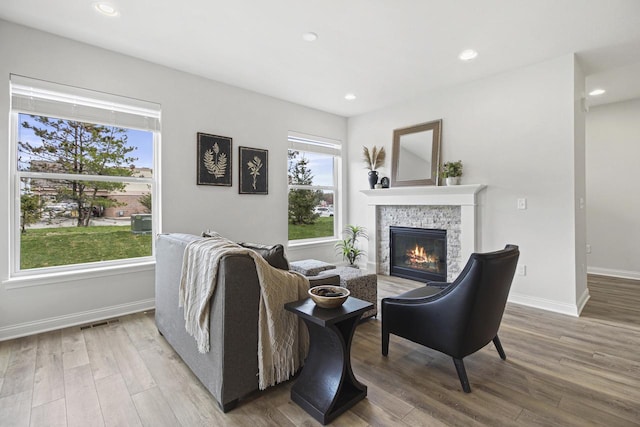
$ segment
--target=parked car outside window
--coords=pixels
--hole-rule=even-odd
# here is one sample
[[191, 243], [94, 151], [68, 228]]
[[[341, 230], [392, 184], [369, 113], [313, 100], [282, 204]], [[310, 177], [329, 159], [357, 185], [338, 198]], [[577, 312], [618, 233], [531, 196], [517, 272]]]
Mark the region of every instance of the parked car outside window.
[[333, 217], [334, 215], [333, 208], [318, 206], [314, 208], [314, 213], [319, 214], [320, 217]]

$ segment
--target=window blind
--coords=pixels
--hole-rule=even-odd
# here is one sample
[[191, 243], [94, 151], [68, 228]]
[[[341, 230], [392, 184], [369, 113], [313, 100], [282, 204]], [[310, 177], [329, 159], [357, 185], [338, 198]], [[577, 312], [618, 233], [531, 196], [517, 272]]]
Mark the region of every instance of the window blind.
[[289, 142], [289, 149], [303, 151], [310, 151], [337, 156], [341, 156], [341, 145], [339, 141], [333, 140], [326, 138], [311, 136], [293, 132], [289, 132], [288, 140]]
[[160, 104], [126, 97], [59, 84], [12, 74], [10, 78], [11, 88], [11, 105], [12, 111], [35, 115], [39, 115], [72, 120], [84, 120], [88, 122], [112, 126], [149, 131], [160, 131]]

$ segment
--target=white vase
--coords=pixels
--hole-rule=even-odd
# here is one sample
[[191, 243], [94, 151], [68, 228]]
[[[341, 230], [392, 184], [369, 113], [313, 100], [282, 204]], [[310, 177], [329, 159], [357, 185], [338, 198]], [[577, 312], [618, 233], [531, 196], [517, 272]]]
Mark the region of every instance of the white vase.
[[460, 177], [446, 177], [446, 185], [448, 186], [455, 185], [459, 185], [460, 183]]

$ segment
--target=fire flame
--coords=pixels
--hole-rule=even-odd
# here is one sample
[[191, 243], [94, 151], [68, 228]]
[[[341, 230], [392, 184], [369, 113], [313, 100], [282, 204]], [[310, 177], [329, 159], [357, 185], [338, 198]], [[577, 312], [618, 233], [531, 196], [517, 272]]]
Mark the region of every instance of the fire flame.
[[406, 252], [409, 264], [414, 265], [439, 263], [439, 257], [434, 254], [427, 253], [424, 248], [416, 244], [415, 248], [411, 249]]

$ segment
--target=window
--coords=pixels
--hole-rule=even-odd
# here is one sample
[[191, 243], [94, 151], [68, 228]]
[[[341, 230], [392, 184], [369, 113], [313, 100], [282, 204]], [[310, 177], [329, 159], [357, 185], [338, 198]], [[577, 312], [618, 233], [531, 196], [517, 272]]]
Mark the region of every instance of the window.
[[160, 110], [157, 104], [11, 75], [11, 121], [13, 152], [11, 169], [13, 177], [12, 219], [12, 276], [27, 275], [50, 270], [75, 270], [112, 264], [129, 264], [153, 259], [153, 233], [157, 231], [159, 206], [157, 183], [158, 148], [160, 135]]
[[301, 242], [333, 239], [337, 237], [339, 207], [340, 179], [340, 144], [336, 141], [290, 133], [289, 138], [288, 161], [288, 227], [289, 241]]

